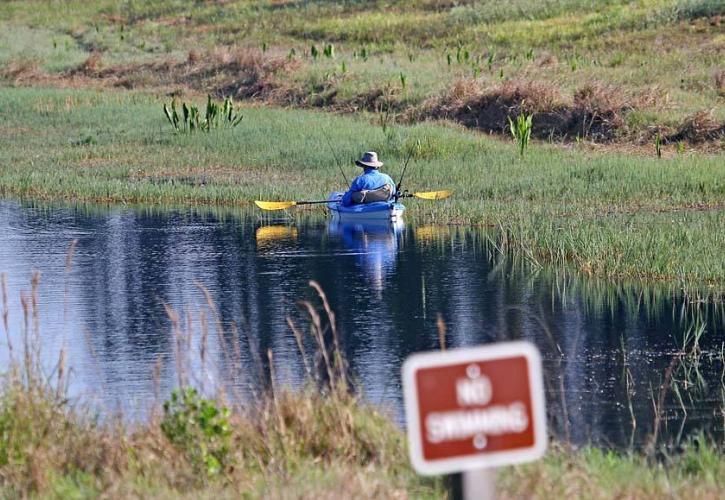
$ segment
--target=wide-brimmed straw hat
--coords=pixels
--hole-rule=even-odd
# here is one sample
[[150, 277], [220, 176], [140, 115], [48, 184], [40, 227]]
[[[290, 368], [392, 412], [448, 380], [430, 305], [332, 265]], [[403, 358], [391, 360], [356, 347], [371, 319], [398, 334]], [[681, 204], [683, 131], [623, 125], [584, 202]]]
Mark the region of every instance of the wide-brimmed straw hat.
[[374, 168], [376, 169], [382, 167], [384, 164], [378, 160], [377, 152], [370, 151], [363, 154], [360, 160], [356, 160], [355, 163], [357, 166], [364, 167]]

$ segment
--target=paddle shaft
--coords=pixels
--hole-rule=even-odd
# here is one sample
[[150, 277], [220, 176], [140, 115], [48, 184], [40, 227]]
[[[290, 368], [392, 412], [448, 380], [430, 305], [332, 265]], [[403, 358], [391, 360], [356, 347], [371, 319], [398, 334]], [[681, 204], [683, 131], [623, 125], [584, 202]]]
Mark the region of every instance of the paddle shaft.
[[333, 203], [338, 203], [342, 200], [341, 199], [338, 199], [334, 200], [329, 200], [309, 201], [299, 201], [295, 202], [295, 205], [307, 205], [312, 204]]
[[[330, 202], [335, 203], [339, 203], [342, 199], [337, 199], [335, 200], [313, 201], [298, 201], [294, 203], [297, 205], [313, 204], [328, 203]], [[403, 193], [398, 196], [398, 198], [412, 198], [419, 197], [417, 193]]]
[[[341, 203], [342, 198], [337, 199], [305, 201], [283, 201], [279, 202], [269, 201], [255, 201], [255, 204], [260, 208], [264, 210], [281, 210], [293, 207], [299, 205], [307, 205], [329, 203]], [[424, 192], [409, 193], [407, 192], [397, 194], [395, 198], [396, 202], [398, 198], [418, 198], [428, 200], [433, 200], [444, 199], [450, 196], [453, 192], [446, 190], [442, 191]]]

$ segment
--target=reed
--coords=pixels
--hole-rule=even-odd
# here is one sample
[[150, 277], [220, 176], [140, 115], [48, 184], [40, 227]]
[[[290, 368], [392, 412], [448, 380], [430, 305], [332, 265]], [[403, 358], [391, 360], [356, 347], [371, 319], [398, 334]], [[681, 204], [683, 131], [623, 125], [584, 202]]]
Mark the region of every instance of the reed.
[[510, 132], [512, 136], [517, 143], [520, 156], [523, 157], [528, 147], [530, 140], [532, 128], [532, 123], [533, 115], [521, 113], [513, 121], [509, 116], [508, 119]]
[[[61, 359], [53, 377], [39, 361], [40, 347], [27, 340], [28, 356], [22, 353], [3, 375], [0, 387], [0, 491], [5, 496], [96, 496], [193, 497], [213, 495], [288, 496], [391, 496], [409, 495], [418, 498], [440, 498], [445, 494], [443, 480], [415, 476], [408, 464], [404, 435], [385, 413], [349, 391], [348, 372], [327, 370], [324, 353], [332, 368], [340, 351], [335, 331], [335, 316], [318, 284], [310, 283], [320, 302], [300, 304], [310, 315], [309, 334], [297, 328], [301, 345], [314, 345], [314, 353], [300, 348], [301, 357], [320, 369], [308, 384], [293, 391], [276, 380], [274, 357], [270, 355], [267, 373], [273, 382], [254, 396], [254, 402], [230, 400], [221, 391], [207, 395], [189, 384], [196, 379], [191, 366], [206, 370], [207, 364], [192, 361], [189, 336], [205, 338], [204, 331], [187, 333], [186, 326], [172, 322], [172, 334], [185, 350], [175, 353], [187, 374], [165, 402], [161, 418], [153, 415], [130, 428], [115, 419], [96, 419], [84, 403], [67, 396], [68, 365]], [[687, 439], [677, 453], [665, 452], [655, 461], [633, 452], [623, 453], [586, 447], [577, 451], [555, 443], [543, 461], [501, 470], [498, 476], [499, 491], [506, 496], [549, 497], [567, 494], [612, 497], [658, 498], [664, 495], [714, 497], [722, 490], [725, 467], [722, 448], [712, 439], [701, 435]], [[31, 298], [40, 280], [31, 281], [25, 324], [32, 325], [39, 304]], [[216, 323], [213, 303], [207, 303], [210, 314], [205, 321]], [[691, 352], [696, 344], [695, 334], [687, 336]], [[192, 354], [204, 358], [204, 348]], [[441, 326], [441, 343], [446, 339]]]
[[[440, 497], [441, 482], [417, 477], [408, 467], [403, 435], [383, 411], [371, 406], [350, 390], [349, 379], [336, 331], [334, 315], [320, 286], [311, 282], [321, 301], [321, 309], [307, 301], [315, 348], [311, 355], [314, 363], [326, 359], [301, 387], [294, 389], [277, 381], [271, 351], [266, 372], [272, 383], [256, 389], [251, 399], [235, 395], [231, 401], [221, 384], [206, 388], [197, 381], [211, 379], [218, 382], [218, 367], [208, 366], [206, 350], [208, 322], [214, 324], [219, 338], [226, 338], [207, 290], [199, 288], [207, 298], [208, 314], [199, 314], [199, 331], [191, 331], [192, 318], [169, 309], [178, 384], [163, 404], [162, 412], [152, 411], [147, 420], [130, 427], [113, 418], [94, 419], [95, 410], [68, 394], [68, 370], [62, 349], [58, 363], [49, 371], [42, 359], [39, 335], [32, 327], [38, 314], [37, 288], [40, 280], [35, 276], [29, 294], [23, 294], [25, 322], [22, 347], [3, 374], [0, 384], [0, 490], [3, 496], [197, 496], [211, 493], [286, 496], [293, 494], [315, 495], [331, 491], [354, 495], [367, 491], [386, 496], [402, 491], [419, 497]], [[234, 347], [226, 345], [230, 357], [238, 360]]]

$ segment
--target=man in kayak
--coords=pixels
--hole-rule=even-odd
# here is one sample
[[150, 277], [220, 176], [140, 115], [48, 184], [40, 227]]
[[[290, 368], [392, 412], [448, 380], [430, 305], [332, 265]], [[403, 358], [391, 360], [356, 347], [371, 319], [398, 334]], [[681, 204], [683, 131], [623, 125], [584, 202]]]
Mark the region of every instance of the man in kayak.
[[355, 178], [351, 184], [349, 190], [344, 194], [341, 202], [343, 206], [350, 206], [355, 204], [368, 203], [378, 201], [387, 201], [393, 198], [396, 190], [394, 182], [390, 176], [379, 171], [379, 168], [383, 166], [383, 162], [379, 162], [377, 152], [371, 151], [363, 154], [360, 160], [356, 160], [355, 164], [364, 169], [364, 173]]

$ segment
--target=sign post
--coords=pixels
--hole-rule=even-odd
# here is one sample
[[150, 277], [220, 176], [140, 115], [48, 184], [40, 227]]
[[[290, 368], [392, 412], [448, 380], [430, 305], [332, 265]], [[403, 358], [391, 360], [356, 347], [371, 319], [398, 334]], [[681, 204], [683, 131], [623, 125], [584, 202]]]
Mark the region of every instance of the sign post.
[[494, 498], [493, 467], [536, 460], [544, 454], [547, 444], [546, 422], [541, 360], [538, 350], [533, 344], [526, 342], [508, 342], [472, 348], [414, 354], [407, 359], [403, 366], [403, 385], [411, 462], [415, 470], [424, 475], [463, 472], [463, 498]]

